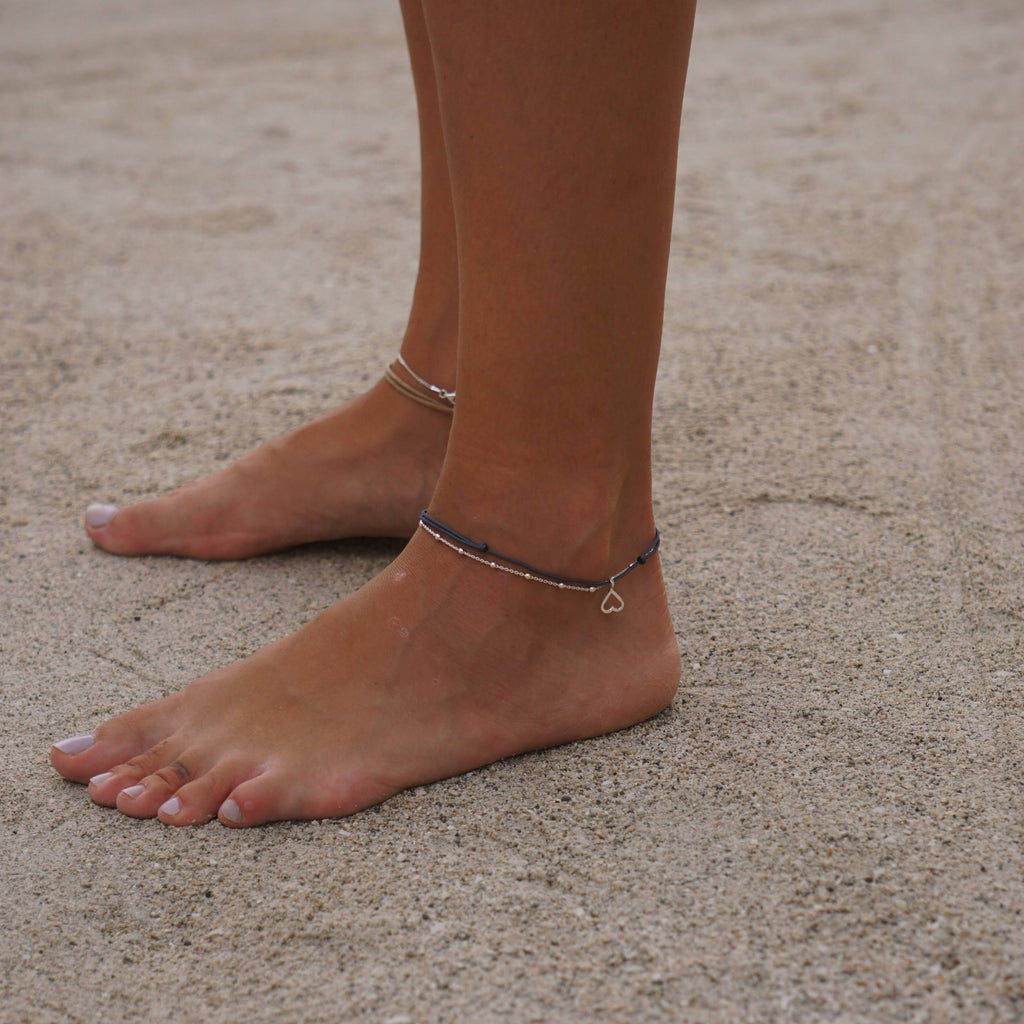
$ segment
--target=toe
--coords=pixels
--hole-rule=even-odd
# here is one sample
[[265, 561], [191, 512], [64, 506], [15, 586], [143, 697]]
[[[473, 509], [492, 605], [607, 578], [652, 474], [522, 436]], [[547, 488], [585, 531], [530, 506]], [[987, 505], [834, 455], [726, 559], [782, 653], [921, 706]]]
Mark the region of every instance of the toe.
[[[186, 485], [162, 497], [141, 501], [119, 509], [101, 526], [91, 526], [87, 509], [86, 531], [97, 546], [111, 553], [121, 555], [165, 555], [212, 560], [229, 560], [249, 557], [266, 549], [251, 521], [226, 499], [223, 492], [240, 489], [240, 470], [237, 466], [214, 478]], [[93, 514], [96, 521], [104, 519], [106, 512]], [[89, 506], [94, 510], [98, 508], [111, 509], [115, 506]]]
[[119, 510], [117, 505], [102, 503], [93, 503], [86, 508], [84, 516], [86, 531], [98, 531], [108, 526]]
[[50, 752], [51, 765], [64, 777], [72, 781], [83, 783], [89, 782], [94, 776], [107, 772], [137, 756], [158, 740], [163, 720], [158, 704], [145, 706], [106, 722], [92, 734], [69, 737], [54, 744]]
[[307, 816], [297, 813], [292, 813], [298, 802], [277, 773], [269, 771], [248, 780], [233, 788], [219, 804], [218, 817], [222, 824], [232, 827], [245, 827], [263, 824], [271, 821], [287, 819], [300, 819]]
[[116, 807], [123, 813], [131, 817], [144, 818], [155, 817], [160, 807], [202, 771], [200, 756], [188, 751], [179, 754], [180, 746], [172, 740], [161, 744], [129, 762], [115, 772], [121, 782], [125, 783], [116, 794]]
[[115, 803], [116, 808], [127, 816], [137, 818], [155, 818], [160, 808], [176, 794], [178, 788], [165, 771], [141, 779], [136, 783], [123, 788], [116, 794]]
[[219, 806], [218, 817], [223, 824], [233, 827], [253, 826], [280, 820], [308, 820], [344, 817], [381, 802], [396, 793], [396, 787], [374, 780], [353, 777], [343, 782], [320, 784], [315, 780], [297, 780], [280, 771], [269, 770], [236, 786]]
[[196, 825], [205, 823], [217, 815], [225, 800], [226, 795], [247, 776], [236, 767], [226, 762], [212, 768], [186, 785], [181, 786], [176, 792], [159, 806], [157, 815], [161, 822], [170, 825]]
[[111, 553], [122, 555], [158, 554], [166, 551], [168, 525], [165, 521], [163, 499], [154, 499], [119, 508], [113, 505], [91, 505], [86, 509], [85, 518], [86, 532], [97, 546]]
[[158, 792], [147, 791], [146, 783], [149, 779], [127, 786], [119, 791], [116, 797], [114, 806], [125, 815], [134, 818], [150, 818], [155, 817], [157, 809], [164, 799]]
[[96, 774], [88, 781], [89, 795], [93, 802], [106, 807], [115, 807], [120, 793], [126, 788], [137, 784], [137, 779], [134, 775], [126, 774], [114, 770]]

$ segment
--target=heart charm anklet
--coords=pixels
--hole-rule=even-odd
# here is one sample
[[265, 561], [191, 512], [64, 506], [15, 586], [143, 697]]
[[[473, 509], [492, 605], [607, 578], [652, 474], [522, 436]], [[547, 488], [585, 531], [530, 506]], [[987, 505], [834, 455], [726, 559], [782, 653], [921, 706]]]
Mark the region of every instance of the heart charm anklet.
[[660, 534], [656, 529], [654, 539], [650, 546], [625, 568], [605, 580], [591, 581], [556, 575], [539, 570], [520, 560], [494, 551], [487, 544], [473, 541], [423, 511], [420, 516], [420, 526], [435, 539], [460, 554], [484, 565], [525, 579], [561, 589], [592, 593], [607, 587], [608, 591], [601, 603], [601, 611], [606, 614], [620, 613], [625, 607], [624, 598], [615, 590], [615, 583], [644, 564], [660, 549]]

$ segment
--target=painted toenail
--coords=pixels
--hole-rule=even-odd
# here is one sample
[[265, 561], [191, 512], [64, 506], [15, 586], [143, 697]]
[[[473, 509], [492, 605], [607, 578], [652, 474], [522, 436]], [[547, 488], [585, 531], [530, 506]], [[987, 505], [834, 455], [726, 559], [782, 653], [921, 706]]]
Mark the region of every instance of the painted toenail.
[[232, 822], [237, 823], [242, 820], [242, 815], [237, 802], [229, 798], [220, 806], [220, 813], [223, 817]]
[[114, 516], [118, 510], [118, 506], [109, 504], [97, 504], [88, 505], [85, 514], [86, 524], [91, 528], [98, 528], [106, 526]]
[[181, 800], [176, 796], [171, 798], [159, 807], [159, 812], [169, 815], [174, 815], [180, 812], [181, 808]]
[[142, 785], [135, 785], [133, 786], [123, 789], [121, 794], [133, 799], [136, 798], [141, 794], [145, 792], [145, 787]]
[[54, 747], [63, 753], [68, 754], [77, 754], [91, 747], [95, 742], [95, 737], [90, 734], [88, 735], [81, 735], [68, 738], [55, 743]]
[[104, 772], [90, 778], [89, 782], [91, 785], [100, 786], [109, 779], [113, 777], [114, 772]]

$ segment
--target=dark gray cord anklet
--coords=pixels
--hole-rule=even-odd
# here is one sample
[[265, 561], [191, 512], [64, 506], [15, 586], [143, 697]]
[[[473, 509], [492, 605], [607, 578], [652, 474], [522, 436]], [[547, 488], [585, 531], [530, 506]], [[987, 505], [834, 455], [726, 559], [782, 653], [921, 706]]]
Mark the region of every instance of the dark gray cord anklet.
[[660, 546], [660, 534], [656, 529], [653, 543], [624, 569], [605, 580], [591, 581], [556, 575], [538, 569], [518, 559], [496, 552], [485, 543], [475, 542], [436, 519], [425, 510], [420, 515], [420, 525], [434, 538], [460, 554], [487, 566], [507, 573], [562, 589], [592, 593], [605, 587], [609, 588], [601, 604], [601, 610], [606, 614], [621, 612], [625, 606], [622, 597], [615, 589], [615, 583], [643, 564], [658, 551]]

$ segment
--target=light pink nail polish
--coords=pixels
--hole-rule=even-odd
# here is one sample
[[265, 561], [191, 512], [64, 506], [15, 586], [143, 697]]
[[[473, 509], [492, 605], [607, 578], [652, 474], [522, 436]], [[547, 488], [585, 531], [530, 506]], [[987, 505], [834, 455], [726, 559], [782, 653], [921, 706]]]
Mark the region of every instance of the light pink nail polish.
[[223, 802], [220, 808], [220, 814], [228, 820], [234, 823], [239, 823], [242, 819], [242, 815], [239, 806], [235, 800], [229, 798]]
[[87, 525], [91, 528], [100, 528], [106, 526], [111, 520], [118, 510], [118, 506], [110, 504], [102, 504], [96, 503], [88, 506], [85, 512], [85, 518]]
[[96, 786], [100, 786], [109, 779], [112, 778], [114, 773], [110, 772], [104, 772], [90, 778], [89, 783]]
[[132, 799], [136, 798], [140, 795], [145, 792], [145, 787], [142, 785], [133, 785], [135, 786], [128, 787], [122, 790], [122, 794]]
[[63, 753], [68, 754], [77, 754], [91, 747], [95, 742], [95, 737], [90, 734], [70, 737], [53, 744], [54, 747]]
[[175, 796], [166, 801], [163, 805], [160, 806], [159, 811], [167, 815], [174, 815], [180, 812], [181, 808], [181, 802], [179, 798]]

